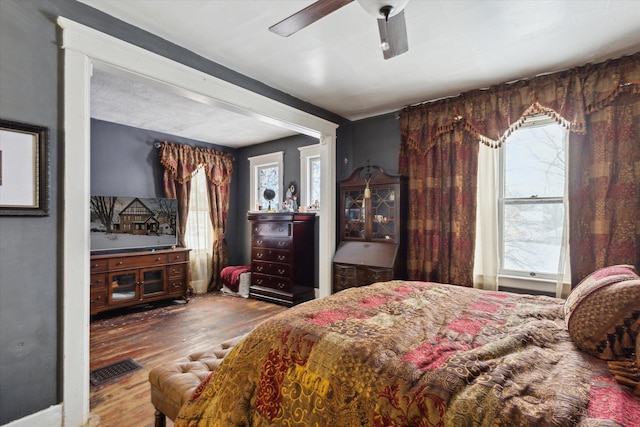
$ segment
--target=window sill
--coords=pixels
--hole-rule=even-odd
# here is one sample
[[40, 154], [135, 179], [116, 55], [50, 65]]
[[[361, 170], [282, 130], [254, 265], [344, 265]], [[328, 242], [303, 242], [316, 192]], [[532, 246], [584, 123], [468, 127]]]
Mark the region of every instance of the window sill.
[[557, 282], [553, 280], [527, 277], [498, 275], [498, 291], [502, 288], [510, 288], [548, 293], [551, 295], [555, 295]]

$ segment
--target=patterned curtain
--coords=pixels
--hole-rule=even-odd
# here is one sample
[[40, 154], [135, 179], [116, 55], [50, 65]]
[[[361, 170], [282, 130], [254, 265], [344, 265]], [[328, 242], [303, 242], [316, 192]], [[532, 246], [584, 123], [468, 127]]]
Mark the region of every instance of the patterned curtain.
[[207, 178], [207, 187], [209, 199], [209, 211], [215, 237], [213, 241], [212, 269], [213, 273], [209, 285], [209, 289], [218, 289], [221, 287], [220, 278], [220, 273], [223, 268], [228, 265], [228, 252], [227, 243], [225, 237], [229, 207], [229, 190], [233, 168], [232, 156], [228, 154], [216, 153], [205, 153], [205, 170]]
[[626, 86], [625, 90], [610, 104], [588, 115], [588, 129], [586, 135], [570, 135], [569, 145], [570, 177], [570, 232], [572, 281], [574, 285], [596, 269], [617, 264], [630, 264], [640, 267], [640, 87]]
[[164, 184], [166, 197], [178, 198], [178, 242], [180, 246], [187, 246], [184, 237], [188, 214], [191, 178], [201, 164], [206, 172], [209, 201], [209, 212], [214, 232], [212, 262], [212, 276], [209, 282], [209, 289], [219, 286], [219, 276], [221, 269], [228, 265], [228, 255], [225, 237], [228, 211], [229, 207], [229, 187], [233, 170], [232, 155], [205, 148], [196, 148], [186, 145], [163, 142], [161, 148], [161, 164], [165, 167], [164, 176]]
[[196, 154], [190, 146], [171, 144], [167, 142], [163, 142], [161, 148], [161, 163], [164, 167], [164, 188], [166, 197], [172, 198], [176, 198], [178, 202], [178, 245], [181, 247], [186, 247], [185, 236], [185, 232], [188, 215], [192, 176], [198, 168], [199, 164]]
[[[593, 131], [594, 112], [607, 108], [620, 94], [629, 92], [638, 93], [640, 83], [640, 53], [600, 64], [590, 65], [532, 79], [469, 92], [456, 97], [405, 108], [402, 112], [400, 121], [401, 139], [399, 165], [400, 173], [409, 177], [410, 200], [417, 196], [420, 203], [413, 203], [409, 212], [408, 269], [414, 276], [409, 278], [428, 277], [432, 280], [467, 285], [471, 285], [472, 267], [466, 279], [460, 274], [451, 272], [466, 267], [457, 258], [467, 256], [473, 260], [473, 242], [470, 249], [457, 237], [448, 243], [436, 243], [441, 250], [425, 249], [425, 243], [439, 239], [450, 239], [450, 232], [468, 233], [471, 237], [475, 228], [475, 212], [466, 209], [450, 216], [440, 214], [454, 211], [446, 204], [454, 202], [470, 207], [475, 203], [476, 176], [470, 167], [445, 167], [458, 154], [450, 148], [440, 147], [454, 142], [465, 148], [468, 138], [491, 147], [500, 147], [511, 133], [519, 128], [529, 116], [545, 114], [571, 130], [574, 148], [582, 141], [591, 144], [586, 134]], [[577, 227], [570, 227], [570, 242], [573, 260], [587, 264], [575, 271], [592, 271], [605, 265], [592, 265], [594, 260], [574, 256], [574, 245], [582, 245], [586, 240], [578, 234]], [[608, 238], [621, 243], [620, 236], [630, 234], [629, 230], [620, 230], [621, 221], [617, 221]], [[419, 195], [426, 187], [439, 188], [445, 197]], [[596, 130], [607, 138], [610, 147], [619, 143], [610, 131]], [[640, 140], [640, 130], [636, 124], [632, 131], [636, 149]], [[587, 184], [573, 184], [577, 171], [573, 168], [569, 183], [570, 188], [575, 185], [588, 188]], [[637, 183], [634, 191], [619, 194], [638, 199]], [[592, 172], [597, 176], [600, 163], [583, 166], [597, 169]], [[477, 155], [477, 150], [469, 149], [461, 155]], [[579, 273], [572, 273], [574, 285], [580, 280]], [[463, 176], [464, 186], [456, 186], [456, 180]], [[635, 264], [640, 263], [635, 242]], [[574, 222], [574, 210], [570, 207], [570, 222]], [[449, 188], [459, 188], [458, 192], [454, 197]], [[598, 203], [603, 203], [601, 195], [594, 195]], [[584, 226], [593, 232], [594, 222]], [[418, 255], [426, 250], [433, 251], [430, 255]], [[639, 222], [634, 216], [636, 236]], [[610, 257], [605, 263], [619, 262]], [[595, 118], [598, 127], [604, 120]], [[452, 254], [459, 250], [465, 255]], [[569, 167], [574, 168], [571, 158]], [[605, 118], [611, 113], [603, 112]]]
[[467, 177], [476, 177], [478, 161], [478, 144], [476, 139], [461, 126], [456, 126], [449, 132], [439, 135], [434, 146], [427, 150], [404, 147], [407, 151], [401, 154], [400, 172], [408, 177], [410, 207], [409, 212], [408, 235], [409, 247], [407, 263], [407, 274], [410, 279], [472, 286], [473, 258], [475, 233], [476, 189], [476, 180]]

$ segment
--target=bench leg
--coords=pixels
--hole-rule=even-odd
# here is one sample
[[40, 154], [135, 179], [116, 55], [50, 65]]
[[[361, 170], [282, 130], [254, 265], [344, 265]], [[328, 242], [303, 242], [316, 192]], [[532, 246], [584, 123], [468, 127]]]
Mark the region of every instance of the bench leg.
[[156, 409], [155, 414], [155, 427], [166, 427], [166, 417], [163, 413]]

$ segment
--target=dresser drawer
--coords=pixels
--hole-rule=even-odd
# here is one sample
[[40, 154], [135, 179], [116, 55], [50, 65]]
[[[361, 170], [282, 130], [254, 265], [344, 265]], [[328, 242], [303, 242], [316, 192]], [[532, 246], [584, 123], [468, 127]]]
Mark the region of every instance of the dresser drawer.
[[183, 293], [186, 289], [186, 283], [184, 279], [185, 278], [178, 278], [174, 279], [168, 280], [167, 284], [167, 288], [166, 292], [170, 294], [176, 293], [179, 294]]
[[266, 274], [274, 276], [285, 277], [287, 278], [290, 277], [291, 268], [290, 265], [280, 263], [262, 262], [258, 261], [254, 261], [252, 267], [252, 273], [257, 273]]
[[291, 236], [291, 229], [292, 225], [290, 223], [272, 222], [265, 222], [261, 223], [257, 223], [253, 225], [253, 236], [276, 237], [287, 237]]
[[291, 263], [292, 259], [290, 250], [282, 250], [265, 248], [261, 248], [253, 247], [252, 252], [251, 259], [255, 261], [273, 261], [281, 263]]
[[92, 273], [103, 272], [107, 271], [108, 265], [108, 260], [106, 259], [99, 259], [95, 260], [91, 260], [90, 263], [90, 272]]
[[252, 246], [258, 248], [286, 249], [290, 248], [293, 241], [289, 238], [281, 238], [267, 237], [257, 236], [252, 239]]
[[91, 290], [90, 295], [90, 310], [101, 308], [106, 306], [107, 296], [107, 292], [106, 288], [102, 290]]
[[135, 267], [145, 267], [157, 265], [162, 265], [167, 263], [167, 254], [150, 254], [152, 255], [147, 255], [132, 257], [125, 257], [110, 259], [108, 264], [109, 270], [114, 270]]
[[99, 289], [103, 288], [106, 289], [106, 274], [102, 273], [103, 274], [91, 274], [90, 277], [90, 286], [91, 290], [95, 289]]
[[184, 262], [188, 261], [188, 252], [183, 251], [180, 251], [176, 252], [172, 252], [167, 254], [167, 262], [170, 263], [177, 263]]
[[366, 280], [368, 283], [383, 282], [389, 281], [393, 279], [393, 270], [389, 268], [383, 268], [369, 267], [367, 273], [367, 278]]
[[257, 286], [269, 288], [288, 292], [292, 290], [291, 289], [290, 280], [286, 278], [257, 273], [254, 273], [252, 270], [251, 281], [252, 286]]
[[180, 278], [185, 276], [186, 272], [186, 265], [184, 264], [177, 264], [175, 265], [171, 265], [167, 266], [167, 274], [169, 278]]

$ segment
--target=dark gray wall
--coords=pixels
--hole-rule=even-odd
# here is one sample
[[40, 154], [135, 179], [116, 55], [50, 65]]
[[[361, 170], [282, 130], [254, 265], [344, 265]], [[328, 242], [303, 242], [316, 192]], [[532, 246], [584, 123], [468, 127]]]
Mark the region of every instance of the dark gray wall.
[[370, 164], [379, 166], [388, 173], [394, 174], [398, 174], [398, 158], [400, 142], [399, 113], [391, 113], [383, 115], [365, 119], [354, 122], [353, 131], [353, 163], [347, 174], [343, 178], [347, 177], [353, 169], [365, 165], [368, 159]]
[[1, 119], [30, 123], [48, 127], [50, 134], [49, 147], [51, 167], [50, 180], [50, 217], [0, 217], [0, 424], [59, 402], [58, 386], [59, 364], [58, 342], [60, 338], [58, 259], [58, 157], [59, 108], [57, 70], [59, 64], [55, 27], [46, 16], [23, 3], [1, 0], [0, 5], [0, 115]]
[[63, 91], [62, 56], [59, 47], [59, 30], [56, 23], [57, 16], [62, 16], [270, 98], [339, 124], [338, 133], [339, 152], [351, 155], [351, 122], [205, 59], [190, 51], [72, 0], [0, 0], [0, 117], [7, 120], [20, 121], [50, 127], [50, 215], [44, 218], [0, 217], [0, 425], [57, 404], [61, 402], [62, 297], [62, 221], [64, 197], [59, 188], [59, 178], [63, 172], [60, 162], [62, 150]]
[[[91, 119], [91, 195], [109, 195], [151, 197], [164, 197], [163, 174], [164, 169], [159, 161], [159, 149], [154, 147], [154, 143], [165, 141], [197, 147], [202, 147], [230, 153], [235, 157], [237, 150], [204, 142], [162, 133]], [[237, 168], [234, 161], [234, 171], [231, 182], [229, 215], [226, 237], [229, 244], [229, 262], [234, 265], [239, 263], [244, 249], [236, 245], [237, 213]]]

